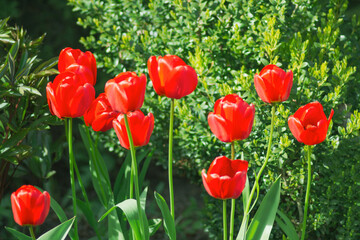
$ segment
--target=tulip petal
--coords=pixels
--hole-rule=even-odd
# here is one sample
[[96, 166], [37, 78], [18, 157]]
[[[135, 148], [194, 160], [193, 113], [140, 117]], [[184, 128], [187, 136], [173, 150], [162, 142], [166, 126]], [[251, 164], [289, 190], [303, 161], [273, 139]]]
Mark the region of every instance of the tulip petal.
[[213, 134], [221, 141], [225, 142], [229, 142], [231, 141], [231, 137], [229, 131], [229, 127], [225, 119], [221, 116], [213, 113], [209, 113], [208, 118], [208, 123]]
[[198, 83], [198, 80], [196, 72], [193, 68], [187, 65], [183, 66], [178, 66], [172, 69], [169, 73], [168, 77], [166, 78], [165, 85], [165, 95], [170, 98], [180, 99], [181, 98], [190, 94], [195, 90]]
[[267, 95], [267, 88], [265, 84], [263, 79], [257, 74], [255, 74], [254, 81], [254, 85], [257, 93], [261, 99], [263, 101], [267, 103], [272, 103]]

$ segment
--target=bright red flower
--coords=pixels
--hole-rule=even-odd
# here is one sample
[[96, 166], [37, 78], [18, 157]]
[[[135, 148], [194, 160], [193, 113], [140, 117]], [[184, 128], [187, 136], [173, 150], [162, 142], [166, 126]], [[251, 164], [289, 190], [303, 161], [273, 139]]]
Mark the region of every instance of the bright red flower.
[[236, 140], [240, 140], [244, 139], [248, 137], [252, 129], [254, 118], [255, 112], [255, 108], [253, 104], [248, 104], [244, 101], [236, 94], [231, 94], [217, 100], [214, 107], [214, 112], [209, 113], [208, 118], [208, 123], [211, 130], [218, 139], [224, 142], [231, 142]]
[[314, 145], [323, 142], [326, 138], [327, 133], [330, 122], [334, 113], [333, 108], [328, 118], [326, 116], [323, 110], [323, 106], [318, 102], [313, 102], [299, 108], [295, 113], [288, 118], [288, 124], [291, 131], [294, 136], [298, 141], [307, 145]]
[[[149, 113], [146, 117], [140, 110], [136, 110], [127, 114], [129, 125], [130, 130], [132, 135], [134, 146], [137, 147], [146, 145], [149, 143], [150, 137], [154, 128], [154, 117], [152, 113]], [[113, 120], [113, 125], [114, 129], [122, 147], [128, 149], [130, 148], [129, 141], [126, 129], [125, 123], [124, 114], [120, 114], [117, 118]]]
[[110, 104], [113, 110], [122, 113], [127, 113], [131, 111], [139, 110], [143, 103], [145, 95], [146, 85], [146, 77], [143, 73], [139, 77], [133, 72], [126, 72], [118, 74], [115, 78], [108, 81], [105, 86], [105, 93]]
[[274, 65], [267, 65], [261, 70], [260, 74], [255, 74], [254, 81], [255, 89], [262, 101], [269, 103], [279, 102], [286, 101], [290, 94], [293, 82], [293, 75], [292, 71], [286, 72], [282, 69]]
[[84, 120], [86, 125], [89, 126], [91, 125], [94, 131], [100, 131], [104, 132], [114, 127], [112, 121], [120, 114], [117, 112], [113, 111], [107, 98], [105, 93], [101, 93], [92, 103], [89, 109], [84, 116]]
[[94, 56], [90, 51], [82, 52], [81, 50], [77, 49], [73, 49], [69, 47], [67, 47], [60, 52], [58, 64], [58, 69], [60, 73], [67, 71], [73, 71], [76, 66], [82, 66], [88, 68], [88, 71], [92, 74], [92, 78], [88, 78], [88, 79], [93, 86], [96, 82], [97, 72], [96, 60]]
[[216, 158], [211, 164], [209, 168], [207, 173], [205, 173], [205, 169], [202, 170], [202, 178], [204, 186], [209, 195], [215, 198], [222, 199], [234, 199], [238, 198], [241, 194], [245, 186], [248, 167], [248, 162], [243, 160], [231, 160], [224, 156], [221, 156]]
[[154, 56], [151, 56], [148, 60], [148, 67], [150, 78], [153, 84], [154, 89], [159, 96], [164, 95], [169, 98], [179, 99], [192, 93], [195, 89], [197, 85], [198, 81], [197, 75], [194, 69], [186, 64], [182, 59], [175, 55], [167, 55], [163, 57], [159, 56], [158, 59]]
[[69, 117], [74, 118], [78, 117], [83, 116], [90, 106], [95, 97], [95, 92], [94, 88], [82, 74], [76, 74], [72, 72], [65, 72], [59, 74], [54, 80], [54, 82], [49, 82], [46, 87], [47, 99], [50, 111], [54, 115], [60, 118]]
[[45, 191], [42, 193], [37, 189], [33, 186], [29, 185], [24, 185], [15, 192], [11, 193], [11, 202], [14, 219], [16, 223], [22, 226], [27, 225], [37, 226], [42, 224], [46, 218], [49, 212], [50, 206], [50, 195]]

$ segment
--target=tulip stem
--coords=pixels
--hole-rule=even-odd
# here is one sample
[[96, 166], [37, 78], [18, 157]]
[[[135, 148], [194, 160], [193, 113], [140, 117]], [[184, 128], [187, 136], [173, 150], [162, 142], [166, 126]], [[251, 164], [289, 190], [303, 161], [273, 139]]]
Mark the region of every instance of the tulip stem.
[[31, 237], [33, 240], [37, 240], [36, 239], [34, 232], [33, 227], [31, 224], [29, 227]]
[[226, 204], [226, 200], [227, 199], [223, 200], [223, 240], [227, 240], [227, 213]]
[[174, 99], [171, 99], [170, 121], [169, 128], [169, 143], [168, 162], [168, 172], [169, 184], [170, 204], [171, 214], [174, 220], [175, 220], [174, 197], [173, 180], [173, 166], [172, 168], [173, 162], [173, 150], [172, 152], [173, 146], [173, 132], [174, 112]]
[[131, 154], [132, 163], [131, 166], [131, 175], [133, 176], [135, 188], [135, 192], [137, 205], [140, 222], [140, 230], [144, 235], [145, 230], [144, 228], [145, 224], [144, 224], [142, 215], [141, 214], [140, 194], [139, 191], [138, 173], [136, 157], [136, 153], [131, 132], [129, 125], [127, 114], [124, 114], [124, 116], [125, 124], [129, 141]]
[[275, 105], [272, 105], [271, 124], [270, 129], [270, 133], [269, 138], [267, 151], [264, 163], [263, 164], [255, 178], [255, 182], [250, 194], [249, 197], [244, 214], [244, 215], [241, 226], [242, 225], [246, 223], [243, 222], [246, 221], [247, 223], [247, 219], [249, 212], [250, 208], [252, 199], [254, 195], [256, 189], [257, 189], [261, 175], [266, 166], [270, 156], [272, 141], [273, 131], [274, 127], [274, 123], [276, 107]]
[[[235, 199], [231, 199], [231, 208], [230, 223], [230, 227], [229, 240], [231, 240], [233, 239], [234, 231], [234, 225], [235, 209]], [[231, 143], [231, 160], [234, 160], [235, 158], [235, 145], [234, 141], [232, 142]]]
[[311, 181], [311, 150], [312, 146], [308, 145], [307, 148], [308, 167], [308, 172], [307, 187], [305, 201], [304, 213], [302, 227], [302, 233], [301, 240], [303, 240], [305, 239], [306, 231], [306, 225], [308, 209], [310, 193]]
[[[67, 131], [67, 136], [69, 152], [69, 159], [70, 179], [72, 193], [73, 209], [74, 216], [77, 216], [76, 194], [75, 182], [74, 165], [74, 161], [75, 161], [73, 152], [72, 135], [72, 118], [68, 118], [68, 124], [66, 124], [67, 122], [65, 119], [65, 127]], [[79, 239], [78, 232], [77, 222], [77, 218], [75, 218], [74, 223], [74, 237], [76, 240]]]

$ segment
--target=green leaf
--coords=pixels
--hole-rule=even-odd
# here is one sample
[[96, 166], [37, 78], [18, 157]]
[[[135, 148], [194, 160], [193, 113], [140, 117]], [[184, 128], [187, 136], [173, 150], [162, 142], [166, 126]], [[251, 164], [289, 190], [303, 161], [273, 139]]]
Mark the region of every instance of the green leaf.
[[176, 240], [176, 232], [174, 220], [170, 213], [168, 206], [166, 202], [162, 196], [159, 194], [160, 193], [154, 192], [154, 194], [157, 204], [159, 207], [161, 211], [163, 218], [164, 228], [170, 240]]
[[42, 96], [40, 92], [35, 88], [29, 86], [19, 85], [18, 90], [21, 95], [25, 95], [25, 93], [29, 93], [35, 95]]
[[258, 209], [254, 217], [251, 222], [246, 235], [246, 239], [250, 240], [265, 240], [269, 239], [269, 238], [275, 218], [279, 203], [280, 199], [280, 177], [278, 177], [271, 187], [269, 191], [265, 196]]
[[72, 218], [64, 222], [40, 236], [37, 240], [55, 240], [53, 239], [61, 240], [59, 239], [64, 240], [65, 238], [68, 234], [75, 220], [75, 217]]
[[32, 238], [14, 229], [9, 227], [5, 227], [5, 229], [9, 232], [15, 237], [17, 238], [15, 239], [22, 240], [32, 240]]
[[95, 218], [92, 211], [86, 202], [79, 200], [81, 199], [76, 199], [77, 201], [76, 200], [77, 205], [83, 213], [89, 224], [95, 231], [96, 232], [98, 232], [97, 228], [97, 224], [95, 220]]
[[105, 217], [116, 209], [116, 207], [120, 208], [124, 213], [136, 237], [136, 239], [141, 239], [140, 221], [138, 213], [137, 204], [135, 199], [128, 199], [116, 205], [110, 209], [101, 217], [99, 221], [102, 221]]
[[278, 216], [275, 217], [276, 222], [282, 230], [287, 236], [289, 240], [298, 240], [299, 238], [298, 236], [295, 228], [291, 221], [279, 208], [277, 211]]
[[163, 219], [152, 219], [150, 220], [149, 221], [149, 228], [150, 236], [153, 236], [159, 228], [161, 226], [162, 220]]
[[[246, 182], [245, 187], [242, 193], [243, 203], [243, 205], [244, 213], [249, 199], [250, 191], [248, 176], [246, 176]], [[243, 217], [242, 223], [238, 234], [236, 239], [238, 240], [241, 239], [245, 239], [246, 235], [246, 229], [248, 221], [248, 215], [247, 215]]]

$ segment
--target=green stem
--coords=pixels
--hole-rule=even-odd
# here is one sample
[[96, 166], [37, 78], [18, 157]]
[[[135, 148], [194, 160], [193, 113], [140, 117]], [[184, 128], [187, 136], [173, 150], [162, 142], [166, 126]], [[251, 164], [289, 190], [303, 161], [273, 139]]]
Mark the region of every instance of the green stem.
[[308, 209], [310, 193], [311, 181], [311, 150], [312, 146], [307, 146], [308, 164], [308, 172], [307, 187], [305, 201], [304, 213], [302, 227], [302, 233], [301, 240], [303, 240], [305, 239], [306, 231], [306, 225]]
[[223, 240], [227, 240], [227, 219], [226, 200], [227, 199], [223, 200]]
[[33, 240], [37, 240], [36, 239], [34, 232], [33, 227], [31, 224], [29, 227], [31, 237]]
[[174, 199], [173, 179], [173, 167], [172, 169], [173, 163], [173, 151], [172, 153], [173, 145], [173, 131], [174, 111], [174, 99], [171, 99], [170, 121], [169, 128], [169, 142], [168, 161], [168, 172], [169, 184], [170, 204], [171, 214], [173, 218], [174, 220], [175, 218]]
[[[235, 199], [232, 199], [231, 202], [231, 207], [230, 224], [230, 229], [229, 240], [231, 240], [233, 239], [234, 231], [234, 225], [235, 209]], [[234, 160], [235, 158], [235, 146], [234, 142], [231, 142], [231, 159]]]
[[141, 215], [140, 192], [139, 194], [139, 190], [138, 173], [136, 157], [135, 147], [133, 143], [133, 140], [131, 132], [129, 125], [128, 118], [126, 114], [124, 114], [124, 116], [125, 124], [129, 141], [131, 154], [132, 163], [131, 166], [131, 175], [133, 175], [134, 182], [135, 188], [135, 193], [138, 211], [140, 222], [140, 228], [143, 234], [145, 232], [143, 218]]
[[[68, 118], [68, 124], [69, 125], [65, 124], [65, 128], [67, 129], [67, 136], [69, 152], [69, 160], [70, 176], [70, 180], [72, 193], [73, 209], [74, 216], [77, 216], [76, 194], [75, 181], [74, 167], [74, 163], [75, 161], [73, 152], [72, 135], [72, 118]], [[77, 218], [75, 218], [74, 223], [74, 229], [75, 239], [79, 239], [78, 232], [77, 222]], [[65, 122], [66, 124], [66, 119]]]
[[274, 125], [275, 114], [276, 106], [274, 105], [272, 105], [272, 109], [271, 122], [270, 132], [268, 146], [266, 155], [265, 160], [257, 175], [256, 174], [255, 183], [251, 191], [244, 214], [243, 221], [247, 221], [247, 217], [249, 213], [249, 211], [251, 204], [252, 199], [254, 195], [255, 191], [258, 186], [260, 177], [268, 162], [270, 155], [271, 150], [272, 140]]

